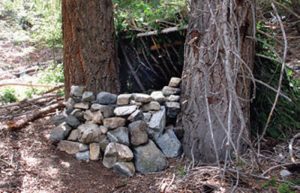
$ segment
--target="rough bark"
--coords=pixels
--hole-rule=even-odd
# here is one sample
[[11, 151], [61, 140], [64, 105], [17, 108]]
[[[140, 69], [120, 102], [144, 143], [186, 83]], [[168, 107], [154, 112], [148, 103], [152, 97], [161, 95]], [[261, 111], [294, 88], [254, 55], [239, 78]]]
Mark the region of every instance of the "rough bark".
[[253, 16], [251, 8], [251, 1], [243, 0], [218, 0], [214, 1], [208, 0], [199, 1], [195, 0], [191, 0], [191, 8], [189, 24], [185, 47], [185, 62], [182, 77], [182, 118], [181, 122], [185, 133], [183, 143], [184, 151], [187, 156], [192, 157], [196, 160], [208, 163], [213, 163], [227, 159], [229, 155], [232, 155], [233, 150], [240, 152], [244, 149], [248, 136], [250, 109], [250, 80], [242, 77], [250, 76], [253, 64], [254, 53], [253, 28]]
[[68, 95], [71, 85], [82, 85], [86, 86], [86, 90], [97, 92], [104, 90], [110, 92], [117, 93], [119, 90], [118, 67], [118, 63], [115, 46], [113, 16], [113, 9], [111, 0], [91, 0], [87, 1], [83, 0], [63, 0], [62, 3], [63, 25], [64, 60], [65, 88], [66, 95]]

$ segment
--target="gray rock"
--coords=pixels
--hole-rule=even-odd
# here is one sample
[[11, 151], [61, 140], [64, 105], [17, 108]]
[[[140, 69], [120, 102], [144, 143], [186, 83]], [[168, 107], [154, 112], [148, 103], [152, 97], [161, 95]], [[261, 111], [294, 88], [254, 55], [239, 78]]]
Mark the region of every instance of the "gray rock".
[[158, 111], [160, 110], [160, 106], [159, 102], [155, 101], [151, 101], [150, 103], [145, 104], [142, 106], [142, 110], [145, 112], [146, 111]]
[[114, 110], [114, 114], [117, 116], [126, 116], [132, 114], [137, 108], [137, 106], [135, 105], [131, 105], [129, 106], [124, 106], [116, 107]]
[[89, 108], [89, 103], [85, 102], [80, 102], [82, 103], [76, 103], [74, 106], [74, 108], [79, 109], [88, 110]]
[[97, 96], [97, 101], [98, 103], [103, 105], [116, 104], [117, 99], [117, 95], [107, 92], [100, 92]]
[[75, 109], [71, 112], [71, 116], [72, 115], [77, 118], [80, 122], [85, 122], [84, 116], [84, 112], [80, 109]]
[[99, 126], [95, 124], [91, 123], [85, 123], [87, 124], [83, 124], [78, 127], [79, 133], [79, 142], [81, 142], [87, 144], [95, 142], [99, 142], [100, 138], [102, 134]]
[[168, 129], [164, 134], [157, 138], [156, 143], [158, 146], [162, 151], [166, 157], [171, 158], [178, 157], [182, 152], [182, 147], [180, 142], [177, 138], [173, 130], [172, 129]]
[[293, 174], [288, 170], [284, 169], [280, 171], [280, 175], [282, 179], [285, 179], [291, 176]]
[[166, 99], [163, 94], [162, 91], [153, 91], [150, 96], [152, 97], [150, 98], [152, 98], [156, 101], [160, 103], [166, 102], [165, 101]]
[[104, 118], [108, 118], [113, 116], [114, 114], [113, 112], [115, 107], [111, 105], [104, 105], [96, 104], [92, 104], [91, 109], [92, 111], [96, 111], [100, 110]]
[[171, 118], [176, 118], [177, 115], [180, 111], [180, 103], [176, 102], [166, 102], [165, 105], [167, 109], [167, 116]]
[[138, 109], [132, 113], [127, 119], [128, 121], [133, 122], [139, 120], [143, 120], [144, 118], [144, 116], [141, 110]]
[[152, 99], [150, 95], [141, 93], [137, 93], [133, 94], [134, 99], [136, 102], [147, 103], [151, 101], [152, 101]]
[[69, 154], [75, 154], [79, 152], [86, 151], [88, 150], [88, 146], [84, 144], [76, 142], [69, 141], [63, 140], [59, 142], [57, 148], [61, 151], [63, 151]]
[[119, 117], [113, 117], [111, 118], [105, 118], [103, 121], [103, 125], [109, 129], [116, 129], [116, 128], [125, 126], [126, 120], [126, 119]]
[[117, 98], [117, 105], [128, 105], [130, 101], [130, 99], [132, 96], [132, 94], [120, 94]]
[[130, 123], [128, 127], [129, 127], [130, 135], [130, 140], [132, 145], [136, 146], [144, 144], [148, 142], [148, 137], [147, 130], [146, 130], [148, 126], [146, 122], [144, 121], [137, 121]]
[[139, 107], [143, 105], [143, 103], [139, 102], [134, 101], [136, 100], [131, 100], [130, 103], [130, 105], [135, 105]]
[[135, 168], [133, 163], [131, 162], [117, 162], [112, 166], [114, 167], [112, 167], [114, 171], [121, 175], [130, 177], [134, 176], [135, 172]]
[[91, 102], [95, 100], [95, 96], [94, 96], [93, 92], [91, 92], [87, 91], [83, 93], [82, 97], [82, 101], [85, 102]]
[[63, 123], [64, 122], [66, 122], [66, 116], [62, 114], [57, 114], [59, 115], [56, 115], [51, 118], [51, 122], [56, 126], [57, 126]]
[[158, 131], [163, 131], [165, 127], [166, 123], [166, 110], [164, 106], [162, 106], [160, 111], [158, 111], [154, 113], [153, 114], [148, 124], [151, 129]]
[[108, 139], [109, 137], [110, 142], [114, 142], [126, 145], [128, 146], [129, 144], [129, 135], [128, 128], [124, 127], [120, 127], [116, 129], [108, 132], [107, 135]]
[[69, 115], [66, 119], [66, 123], [73, 128], [77, 128], [81, 123], [75, 116], [71, 115]]
[[145, 112], [147, 113], [143, 113], [144, 119], [143, 120], [147, 122], [149, 122], [151, 120], [152, 114], [149, 112]]
[[169, 85], [167, 86], [171, 87], [175, 87], [175, 88], [180, 86], [181, 80], [180, 78], [176, 77], [172, 77], [170, 80]]
[[77, 86], [73, 85], [72, 87], [71, 85], [70, 92], [70, 96], [81, 97], [83, 93], [84, 89], [84, 86]]
[[84, 151], [86, 152], [79, 152], [75, 154], [76, 159], [80, 161], [89, 161], [90, 157], [90, 152], [88, 151]]
[[104, 134], [103, 136], [100, 140], [99, 142], [100, 148], [102, 152], [105, 152], [105, 150], [108, 144], [110, 143], [108, 139]]
[[62, 140], [66, 139], [72, 129], [68, 124], [64, 123], [63, 123], [51, 130], [49, 138], [53, 143], [56, 143]]
[[90, 151], [89, 156], [90, 154], [90, 160], [99, 160], [100, 158], [100, 144], [98, 143], [91, 143], [89, 146]]
[[150, 139], [149, 141], [146, 145], [135, 147], [133, 151], [135, 157], [134, 161], [135, 165], [137, 171], [144, 174], [152, 172], [156, 172], [164, 170], [168, 165], [168, 161], [167, 161], [165, 156], [164, 155]]
[[167, 86], [166, 86], [164, 87], [163, 87], [162, 91], [164, 95], [165, 96], [176, 95], [180, 94], [180, 89], [179, 88], [175, 88]]
[[78, 129], [73, 129], [75, 130], [72, 130], [68, 138], [69, 141], [78, 141], [80, 133]]
[[75, 104], [75, 103], [74, 99], [70, 98], [65, 102], [65, 107], [68, 109], [73, 109]]
[[109, 143], [106, 148], [105, 151], [103, 159], [103, 165], [108, 168], [112, 168], [115, 163], [118, 162], [122, 161], [127, 162], [132, 160], [133, 158], [133, 154], [129, 147], [121, 144], [115, 143]]
[[108, 128], [104, 126], [101, 125], [100, 128], [100, 130], [102, 134], [106, 134], [108, 132]]
[[100, 124], [102, 124], [103, 118], [102, 114], [100, 110], [96, 111], [87, 110], [84, 112], [84, 116], [85, 120], [89, 121], [93, 123]]
[[167, 101], [172, 102], [179, 102], [180, 100], [180, 96], [178, 95], [170, 95], [167, 99]]

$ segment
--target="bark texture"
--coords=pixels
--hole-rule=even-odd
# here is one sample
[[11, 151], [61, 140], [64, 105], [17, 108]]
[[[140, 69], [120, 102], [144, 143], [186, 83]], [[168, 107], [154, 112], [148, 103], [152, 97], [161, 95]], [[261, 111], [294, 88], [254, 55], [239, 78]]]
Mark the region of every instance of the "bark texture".
[[63, 25], [64, 60], [65, 88], [66, 95], [68, 95], [71, 85], [82, 85], [86, 86], [86, 90], [97, 92], [103, 90], [114, 93], [119, 92], [118, 65], [117, 54], [116, 54], [114, 33], [113, 16], [113, 9], [111, 0], [63, 0], [62, 3]]
[[242, 78], [250, 75], [252, 70], [254, 54], [253, 27], [253, 20], [252, 1], [242, 0], [205, 0], [201, 1], [195, 0], [191, 0], [191, 8], [189, 24], [185, 47], [185, 62], [182, 77], [182, 118], [181, 122], [185, 132], [183, 145], [185, 154], [198, 160], [207, 163], [213, 163], [227, 159], [232, 155], [233, 150], [240, 152], [244, 149], [248, 136], [250, 109], [250, 83], [249, 78]]

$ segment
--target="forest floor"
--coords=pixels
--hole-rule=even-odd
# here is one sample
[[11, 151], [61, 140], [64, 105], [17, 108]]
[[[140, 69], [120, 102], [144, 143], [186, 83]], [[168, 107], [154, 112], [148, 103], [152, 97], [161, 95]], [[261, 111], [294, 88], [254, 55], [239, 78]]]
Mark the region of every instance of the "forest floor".
[[[268, 139], [263, 145], [263, 150], [259, 158], [261, 163], [259, 171], [255, 162], [253, 154], [246, 155], [247, 164], [240, 166], [241, 172], [237, 173], [239, 168], [232, 168], [223, 173], [217, 166], [195, 165], [190, 161], [180, 158], [171, 160], [168, 169], [162, 172], [145, 175], [138, 174], [130, 178], [120, 176], [104, 167], [100, 161], [81, 162], [71, 156], [57, 150], [48, 139], [50, 130], [54, 127], [50, 120], [54, 113], [48, 114], [40, 119], [30, 122], [27, 126], [15, 131], [8, 131], [3, 126], [7, 117], [13, 117], [17, 110], [20, 116], [20, 109], [4, 108], [0, 108], [0, 192], [22, 192], [26, 193], [39, 192], [43, 193], [74, 192], [83, 193], [87, 192], [110, 193], [117, 193], [179, 192], [196, 192], [229, 192], [236, 184], [238, 188], [235, 192], [278, 192], [280, 187], [285, 187], [286, 182], [280, 175], [281, 170], [288, 167], [292, 173], [292, 179], [300, 179], [300, 168], [285, 163], [289, 163], [288, 140], [280, 144]], [[30, 43], [28, 33], [5, 18], [0, 18], [0, 84], [9, 81], [31, 81], [30, 76], [23, 80], [14, 73], [53, 59], [53, 52], [58, 59], [62, 56], [60, 51], [47, 48], [39, 48]], [[290, 32], [293, 42], [293, 48], [298, 48], [294, 52], [299, 54], [300, 37], [292, 31]], [[48, 104], [35, 104], [29, 108], [31, 114], [38, 109]], [[300, 141], [294, 143], [299, 153]], [[299, 61], [291, 60], [297, 66]], [[25, 110], [21, 114], [28, 114], [29, 111]], [[292, 185], [296, 192], [299, 187]], [[268, 172], [261, 176], [264, 171]]]

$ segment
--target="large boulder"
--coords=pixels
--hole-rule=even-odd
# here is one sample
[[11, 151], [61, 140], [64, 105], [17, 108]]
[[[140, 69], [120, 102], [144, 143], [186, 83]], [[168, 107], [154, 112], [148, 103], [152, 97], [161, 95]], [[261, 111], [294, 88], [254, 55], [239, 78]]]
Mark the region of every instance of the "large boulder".
[[83, 124], [78, 127], [79, 133], [79, 142], [81, 142], [87, 144], [95, 142], [99, 142], [100, 139], [102, 134], [100, 127], [96, 124], [90, 123], [85, 123], [87, 124]]
[[128, 128], [124, 127], [120, 127], [118, 128], [108, 132], [107, 134], [108, 138], [111, 141], [109, 142], [114, 142], [126, 145], [128, 146], [129, 144], [129, 135]]
[[77, 129], [73, 129], [75, 130], [72, 130], [68, 137], [68, 140], [71, 141], [78, 141], [80, 135], [80, 131]]
[[135, 173], [135, 168], [133, 163], [131, 162], [118, 162], [113, 165], [113, 170], [119, 174], [125, 176], [127, 176], [132, 177]]
[[156, 143], [162, 151], [166, 157], [171, 158], [178, 157], [182, 152], [182, 147], [180, 142], [172, 129], [167, 129], [164, 134], [157, 138]]
[[66, 116], [62, 114], [57, 114], [59, 115], [56, 115], [51, 118], [51, 122], [56, 126], [57, 126], [63, 123], [64, 122], [66, 122]]
[[74, 116], [73, 115], [69, 115], [68, 117], [67, 115], [66, 122], [66, 123], [72, 127], [72, 128], [76, 128], [81, 124], [79, 120]]
[[135, 146], [141, 145], [147, 143], [148, 141], [147, 127], [148, 127], [147, 123], [144, 121], [136, 121], [131, 123], [130, 123], [128, 127], [129, 127], [130, 135], [130, 140], [132, 145]]
[[86, 87], [82, 86], [78, 86], [75, 85], [71, 86], [70, 91], [70, 96], [81, 97], [83, 94], [84, 88]]
[[126, 116], [132, 114], [137, 108], [137, 106], [135, 105], [131, 105], [129, 106], [124, 106], [116, 107], [114, 110], [114, 114], [117, 116]]
[[98, 103], [103, 105], [116, 104], [117, 99], [117, 95], [107, 92], [100, 92], [97, 96], [97, 101]]
[[111, 118], [105, 118], [103, 121], [103, 125], [109, 129], [116, 129], [116, 128], [125, 126], [126, 122], [126, 119], [119, 117], [113, 117]]
[[78, 142], [74, 142], [65, 140], [63, 140], [59, 142], [57, 148], [61, 151], [63, 151], [69, 154], [75, 154], [79, 152], [87, 151], [88, 150], [88, 146], [84, 144]]
[[64, 122], [65, 123], [62, 123], [58, 126], [51, 130], [49, 139], [54, 143], [56, 143], [60, 141], [61, 140], [62, 140], [66, 139], [72, 129], [68, 124]]
[[137, 171], [144, 174], [152, 172], [156, 172], [164, 170], [168, 165], [168, 161], [164, 155], [157, 147], [154, 143], [153, 141], [149, 140], [149, 141], [146, 145], [135, 147], [133, 151], [135, 157], [134, 161], [135, 165]]
[[118, 162], [128, 162], [132, 160], [133, 158], [133, 154], [129, 147], [128, 146], [117, 143], [109, 143], [106, 148], [105, 151], [103, 159], [103, 165], [108, 168], [112, 168], [115, 163]]

